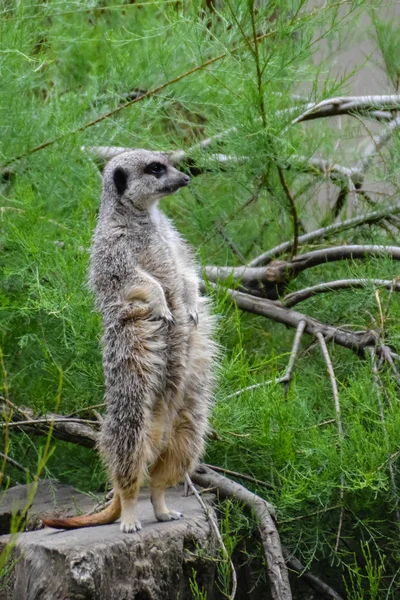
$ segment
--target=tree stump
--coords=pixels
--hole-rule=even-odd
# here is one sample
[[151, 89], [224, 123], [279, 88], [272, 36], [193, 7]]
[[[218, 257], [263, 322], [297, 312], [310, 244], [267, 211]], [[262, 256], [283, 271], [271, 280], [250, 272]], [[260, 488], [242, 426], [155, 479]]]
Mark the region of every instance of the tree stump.
[[[183, 487], [167, 491], [167, 504], [174, 510], [182, 510], [184, 516], [183, 520], [164, 523], [156, 523], [147, 490], [142, 490], [139, 500], [139, 515], [143, 528], [141, 532], [132, 534], [120, 533], [118, 522], [110, 525], [66, 531], [46, 529], [20, 534], [12, 551], [9, 563], [10, 569], [0, 589], [0, 600], [161, 600], [192, 600], [194, 596], [191, 587], [194, 575], [199, 588], [204, 588], [208, 600], [214, 599], [216, 540], [202, 509], [194, 496], [183, 498]], [[1, 536], [0, 541], [0, 551], [10, 542], [11, 536]]]

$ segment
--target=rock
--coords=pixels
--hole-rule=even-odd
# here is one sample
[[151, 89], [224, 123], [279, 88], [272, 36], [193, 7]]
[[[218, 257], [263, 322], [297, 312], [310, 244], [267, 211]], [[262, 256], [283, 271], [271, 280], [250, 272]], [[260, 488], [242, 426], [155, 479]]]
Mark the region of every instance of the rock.
[[[96, 502], [94, 497], [76, 491], [72, 486], [60, 484], [52, 480], [39, 480], [37, 489], [30, 507], [27, 514], [26, 525], [27, 530], [37, 529], [41, 527], [39, 516], [48, 513], [58, 516], [70, 516], [80, 512], [85, 513], [92, 509]], [[28, 485], [18, 485], [9, 489], [0, 495], [0, 535], [7, 534], [10, 532], [12, 516], [16, 514], [20, 514], [29, 502], [32, 491], [32, 484]]]
[[[119, 523], [96, 527], [66, 531], [44, 529], [19, 535], [10, 557], [10, 576], [0, 590], [0, 600], [187, 600], [194, 598], [190, 582], [195, 571], [197, 585], [205, 590], [208, 600], [214, 599], [215, 557], [216, 542], [203, 511], [194, 496], [183, 498], [183, 488], [168, 490], [167, 501], [171, 509], [184, 511], [184, 519], [165, 523], [155, 522], [148, 490], [142, 490], [139, 500], [139, 515], [143, 528], [141, 532], [132, 534], [120, 533]], [[10, 536], [2, 536], [0, 540], [0, 551], [10, 542]]]

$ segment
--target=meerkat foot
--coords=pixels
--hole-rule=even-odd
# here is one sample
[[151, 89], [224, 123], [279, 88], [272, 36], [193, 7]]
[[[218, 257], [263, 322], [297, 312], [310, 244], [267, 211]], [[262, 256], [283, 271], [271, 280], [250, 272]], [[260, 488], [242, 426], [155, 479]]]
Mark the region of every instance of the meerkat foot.
[[122, 521], [120, 525], [120, 528], [121, 532], [128, 533], [132, 533], [139, 532], [142, 528], [140, 521], [136, 520], [137, 521], [128, 522]]
[[169, 510], [165, 502], [164, 489], [153, 488], [152, 491], [151, 499], [155, 516], [158, 521], [163, 522], [169, 521], [176, 520], [183, 518], [183, 514], [179, 512], [175, 511]]
[[166, 512], [160, 513], [156, 513], [155, 515], [157, 520], [161, 522], [166, 522], [175, 520], [179, 520], [183, 518], [183, 514], [179, 512], [170, 510]]

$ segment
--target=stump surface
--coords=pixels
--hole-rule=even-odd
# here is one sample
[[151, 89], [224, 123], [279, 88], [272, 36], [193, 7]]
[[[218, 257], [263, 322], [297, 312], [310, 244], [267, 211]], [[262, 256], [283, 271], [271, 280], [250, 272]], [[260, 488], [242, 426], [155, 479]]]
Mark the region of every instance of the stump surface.
[[[10, 559], [14, 562], [6, 586], [0, 589], [0, 600], [162, 600], [188, 600], [194, 598], [189, 585], [195, 569], [198, 586], [205, 588], [208, 600], [213, 598], [215, 571], [215, 561], [209, 559], [215, 556], [215, 542], [214, 535], [204, 514], [195, 497], [183, 498], [183, 487], [167, 491], [167, 503], [170, 508], [184, 512], [184, 520], [165, 523], [156, 523], [147, 489], [140, 493], [138, 510], [143, 528], [141, 532], [132, 534], [120, 533], [118, 522], [104, 526], [65, 531], [46, 529], [19, 534]], [[10, 536], [0, 537], [1, 550], [10, 540]]]

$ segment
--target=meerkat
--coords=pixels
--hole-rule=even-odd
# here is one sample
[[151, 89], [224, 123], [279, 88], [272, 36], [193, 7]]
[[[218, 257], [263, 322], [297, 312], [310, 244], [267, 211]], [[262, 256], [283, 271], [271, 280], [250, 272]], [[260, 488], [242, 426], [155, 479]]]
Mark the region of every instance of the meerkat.
[[159, 199], [175, 192], [189, 183], [189, 177], [175, 169], [164, 153], [145, 150], [132, 150], [119, 155], [110, 161], [104, 170], [102, 198], [97, 224], [93, 238], [89, 279], [103, 323], [103, 359], [106, 413], [100, 434], [99, 449], [107, 464], [114, 490], [113, 499], [109, 507], [97, 514], [63, 519], [43, 518], [43, 523], [50, 527], [68, 529], [111, 523], [121, 517], [121, 532], [135, 532], [141, 529], [136, 510], [138, 493], [145, 476], [149, 478], [152, 502], [156, 520], [163, 521], [179, 519], [184, 515], [168, 509], [165, 500], [165, 489], [175, 485], [194, 469], [204, 449], [213, 385], [215, 346], [213, 339], [213, 321], [206, 298], [199, 296], [199, 278], [192, 252], [170, 221], [158, 208]]

